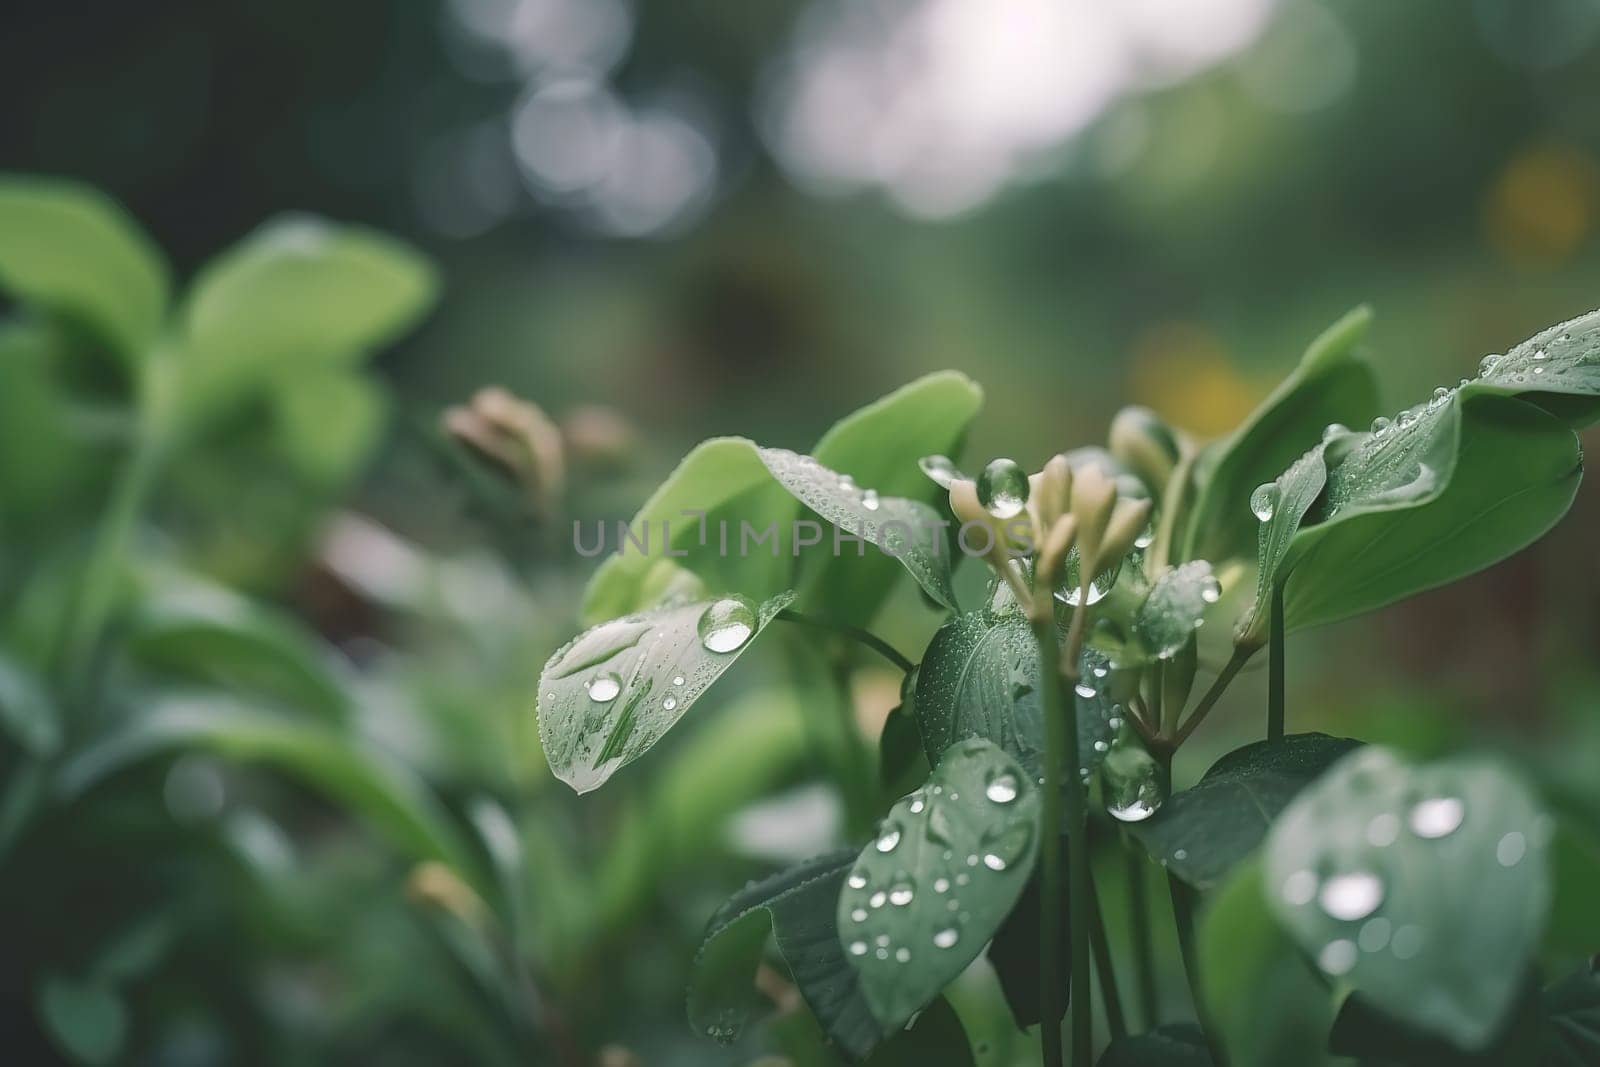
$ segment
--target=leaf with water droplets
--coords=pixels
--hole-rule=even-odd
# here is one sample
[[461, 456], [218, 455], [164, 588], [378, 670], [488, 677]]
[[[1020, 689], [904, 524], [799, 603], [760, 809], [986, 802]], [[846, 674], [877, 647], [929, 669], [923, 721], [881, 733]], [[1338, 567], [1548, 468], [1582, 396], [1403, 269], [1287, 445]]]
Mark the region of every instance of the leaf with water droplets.
[[1260, 521], [1257, 552], [1258, 561], [1256, 594], [1253, 604], [1237, 624], [1236, 638], [1241, 645], [1258, 646], [1265, 643], [1271, 602], [1276, 583], [1285, 577], [1280, 572], [1303, 520], [1324, 490], [1327, 480], [1324, 455], [1329, 443], [1323, 442], [1315, 446], [1292, 465], [1272, 483], [1276, 490], [1273, 508], [1268, 518]]
[[1232, 436], [1206, 450], [1196, 468], [1196, 480], [1200, 488], [1188, 525], [1183, 558], [1204, 558], [1219, 562], [1250, 556], [1256, 537], [1256, 520], [1246, 505], [1256, 487], [1272, 480], [1318, 440], [1326, 425], [1336, 422], [1363, 426], [1377, 410], [1377, 385], [1371, 368], [1356, 355], [1371, 323], [1371, 311], [1363, 306], [1350, 312], [1314, 340], [1297, 367]]
[[[1189, 643], [1220, 599], [1221, 589], [1209, 563], [1203, 560], [1194, 560], [1169, 569], [1160, 575], [1135, 613], [1132, 623], [1132, 631], [1146, 655], [1145, 661], [1173, 659]], [[1137, 666], [1120, 657], [1112, 657], [1117, 667]]]
[[[1039, 656], [1034, 634], [1026, 619], [1017, 613], [995, 614], [985, 611], [954, 616], [940, 628], [925, 651], [915, 686], [915, 711], [929, 762], [935, 764], [948, 747], [966, 738], [988, 738], [1011, 754], [1035, 779], [1042, 773], [1044, 741], [1039, 682]], [[1106, 660], [1098, 651], [1086, 650], [1080, 668], [1082, 690], [1074, 695], [1081, 767], [1092, 771], [1104, 755], [1095, 742], [1109, 743], [1116, 732], [1109, 722], [1120, 712], [1109, 693]]]
[[1547, 329], [1493, 360], [1473, 383], [1473, 388], [1527, 398], [1578, 428], [1589, 425], [1600, 416], [1600, 311], [1594, 311]]
[[970, 740], [946, 751], [925, 786], [896, 804], [853, 866], [837, 903], [838, 937], [861, 979], [861, 989], [875, 1016], [886, 1028], [898, 1026], [938, 995], [982, 950], [1021, 895], [1031, 876], [1038, 848], [1039, 792], [1023, 769], [1001, 749], [985, 740]]
[[1545, 848], [1550, 824], [1526, 789], [1495, 763], [1474, 757], [1410, 765], [1385, 749], [1368, 746], [1340, 760], [1284, 810], [1270, 832], [1264, 852], [1265, 888], [1273, 913], [1299, 945], [1339, 987], [1356, 990], [1405, 1023], [1436, 1034], [1469, 1051], [1483, 1048], [1495, 1035], [1513, 1005], [1549, 908], [1550, 882]]
[[1361, 745], [1358, 741], [1316, 733], [1290, 735], [1279, 741], [1256, 742], [1230, 752], [1217, 761], [1193, 787], [1174, 793], [1153, 817], [1127, 828], [1146, 850], [1172, 874], [1201, 891], [1216, 887], [1234, 866], [1259, 847], [1275, 819], [1291, 800], [1333, 763]]
[[[783, 487], [841, 532], [873, 545], [900, 564], [937, 603], [954, 610], [955, 602], [951, 581], [952, 555], [945, 541], [942, 516], [931, 505], [915, 500], [890, 496], [856, 486], [852, 480], [822, 465], [816, 459], [782, 449], [764, 448], [759, 451], [763, 462]], [[851, 542], [841, 541], [838, 555], [848, 560]]]
[[694, 962], [688, 996], [689, 1019], [695, 1030], [725, 1044], [737, 1039], [751, 1015], [765, 1004], [753, 981], [769, 936], [773, 938], [800, 992], [830, 1040], [852, 1057], [863, 1058], [895, 1028], [880, 1025], [860, 991], [857, 972], [847, 959], [836, 928], [836, 907], [847, 873], [857, 858], [849, 850], [818, 857], [748, 886], [728, 900], [712, 917]]
[[540, 735], [548, 762], [556, 776], [581, 793], [597, 788], [619, 769], [647, 751], [742, 654], [773, 618], [794, 599], [786, 592], [759, 605], [737, 596], [676, 604], [606, 622], [585, 631], [551, 657], [541, 674], [537, 701]]

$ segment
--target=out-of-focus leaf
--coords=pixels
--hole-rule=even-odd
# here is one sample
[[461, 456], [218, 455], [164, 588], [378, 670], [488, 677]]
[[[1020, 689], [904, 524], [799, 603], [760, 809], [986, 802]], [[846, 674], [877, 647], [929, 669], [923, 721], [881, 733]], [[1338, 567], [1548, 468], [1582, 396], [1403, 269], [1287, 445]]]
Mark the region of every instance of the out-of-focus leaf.
[[793, 600], [787, 592], [758, 605], [740, 595], [669, 606], [613, 620], [587, 630], [553, 655], [540, 675], [538, 701], [539, 730], [547, 759], [556, 776], [581, 793], [598, 788], [613, 774], [649, 749], [754, 642], [777, 614]]
[[412, 327], [434, 302], [438, 285], [432, 266], [415, 250], [395, 239], [358, 227], [337, 225], [310, 216], [291, 216], [268, 222], [201, 269], [181, 311], [180, 351], [175, 353], [183, 396], [191, 415], [208, 415], [245, 392], [270, 381], [286, 382], [308, 373], [353, 366]]
[[1207, 898], [1196, 930], [1201, 993], [1232, 1067], [1320, 1067], [1333, 1061], [1323, 1050], [1334, 1018], [1333, 1000], [1287, 934], [1276, 923], [1264, 898], [1262, 868], [1254, 857], [1238, 865], [1221, 887]]
[[57, 334], [47, 326], [26, 322], [0, 322], [0, 517], [0, 536], [15, 544], [21, 531], [33, 526], [43, 516], [67, 511], [76, 501], [94, 458], [71, 423], [71, 413], [64, 390], [52, 379], [52, 362], [58, 342]]
[[885, 719], [879, 741], [879, 775], [887, 794], [896, 797], [904, 795], [925, 779], [932, 770], [921, 743], [912, 696], [917, 670], [906, 674], [901, 704], [895, 707]]
[[[925, 652], [915, 681], [914, 700], [922, 741], [930, 764], [936, 764], [946, 749], [964, 738], [986, 737], [1017, 758], [1035, 779], [1041, 773], [1044, 736], [1038, 681], [1039, 661], [1036, 641], [1028, 621], [1018, 613], [975, 612], [952, 617], [939, 629]], [[1110, 694], [1104, 658], [1096, 651], [1085, 650], [1080, 672], [1083, 679], [1075, 698], [1081, 766], [1092, 768], [1104, 757], [1096, 742], [1110, 743], [1115, 734], [1108, 721], [1120, 713]]]
[[1256, 486], [1274, 480], [1293, 460], [1315, 444], [1328, 424], [1364, 425], [1377, 411], [1377, 385], [1370, 367], [1356, 355], [1372, 321], [1370, 309], [1363, 307], [1351, 311], [1312, 342], [1297, 368], [1231, 437], [1208, 449], [1198, 465], [1199, 494], [1189, 521], [1185, 557], [1220, 561], [1252, 555], [1257, 525], [1247, 505]]
[[879, 1022], [888, 1029], [901, 1025], [942, 991], [978, 955], [1016, 903], [1028, 883], [1037, 853], [1039, 796], [1029, 775], [1004, 751], [987, 740], [976, 739], [951, 747], [942, 757], [925, 787], [897, 803], [857, 860], [838, 899], [838, 937], [861, 978], [862, 992]]
[[1283, 810], [1269, 835], [1264, 854], [1267, 903], [1297, 943], [1339, 987], [1362, 993], [1399, 1020], [1444, 1037], [1466, 1050], [1482, 1049], [1491, 1041], [1511, 1010], [1548, 912], [1550, 892], [1543, 818], [1527, 790], [1494, 763], [1472, 757], [1411, 766], [1382, 748], [1367, 747], [1345, 756]]
[[0, 176], [0, 288], [23, 303], [34, 304], [84, 325], [131, 362], [152, 342], [160, 327], [168, 300], [169, 272], [163, 256], [138, 225], [117, 203], [95, 189], [73, 181], [6, 175]]
[[695, 961], [688, 998], [690, 1023], [695, 1030], [721, 1042], [733, 1042], [763, 1002], [754, 985], [754, 976], [770, 935], [775, 937], [780, 956], [788, 966], [803, 998], [833, 1042], [854, 1058], [865, 1057], [891, 1029], [880, 1025], [860, 991], [858, 975], [847, 959], [835, 923], [835, 908], [855, 855], [846, 851], [822, 856], [750, 885], [736, 894], [713, 915]]
[[108, 1063], [119, 1053], [125, 1040], [128, 1019], [125, 1007], [115, 990], [103, 984], [79, 982], [57, 976], [45, 980], [39, 990], [37, 1008], [46, 1030], [61, 1049], [74, 1061], [90, 1064]]
[[341, 721], [349, 711], [349, 696], [335, 674], [333, 650], [291, 618], [284, 617], [225, 588], [159, 571], [150, 575], [150, 591], [134, 613], [127, 647], [144, 664], [176, 677], [215, 682], [234, 690], [269, 697], [324, 719]]
[[1214, 889], [1240, 861], [1259, 848], [1274, 820], [1292, 799], [1333, 763], [1359, 746], [1360, 742], [1321, 734], [1304, 734], [1250, 744], [1225, 755], [1212, 766], [1194, 787], [1174, 793], [1151, 818], [1125, 827], [1169, 873], [1200, 890]]
[[[782, 486], [834, 527], [874, 546], [897, 561], [935, 602], [954, 611], [955, 603], [951, 579], [952, 560], [941, 525], [944, 520], [932, 506], [916, 500], [882, 495], [875, 487], [858, 487], [852, 480], [820, 464], [815, 458], [782, 449], [762, 448], [760, 458]], [[836, 564], [848, 566], [849, 548], [841, 543]], [[865, 549], [858, 554], [865, 559]]]
[[1130, 1035], [1112, 1042], [1098, 1060], [1095, 1067], [1210, 1067], [1213, 1063], [1206, 1045], [1204, 1034], [1197, 1024], [1184, 1022], [1166, 1024], [1144, 1034]]
[[1575, 972], [1547, 988], [1541, 1000], [1547, 1022], [1540, 1067], [1587, 1067], [1600, 1061], [1600, 955], [1578, 968]]
[[[983, 389], [966, 376], [954, 371], [941, 371], [916, 380], [838, 421], [817, 443], [810, 453], [821, 466], [852, 478], [859, 486], [872, 488], [883, 498], [902, 498], [931, 505], [944, 493], [922, 473], [917, 460], [931, 454], [957, 455], [967, 429], [982, 405]], [[816, 554], [826, 562], [820, 569], [804, 573], [798, 581], [801, 607], [850, 624], [865, 625], [871, 622], [901, 572], [896, 562], [870, 550], [865, 559]]]
[[[697, 446], [648, 500], [628, 526], [640, 543], [612, 541], [617, 531], [605, 530], [606, 541], [616, 551], [601, 564], [587, 586], [580, 615], [590, 625], [656, 606], [650, 594], [651, 573], [681, 567], [700, 577], [709, 587], [734, 591], [759, 600], [788, 589], [793, 566], [787, 525], [795, 516], [798, 507], [767, 470], [754, 443], [742, 438], [716, 438]], [[772, 522], [779, 525], [775, 541], [742, 544], [743, 524], [748, 524], [753, 540]], [[596, 535], [582, 523], [576, 532], [586, 551]], [[721, 545], [722, 524], [727, 523], [729, 551], [724, 552]]]
[[354, 373], [328, 372], [287, 383], [273, 395], [277, 418], [276, 445], [293, 466], [315, 485], [336, 489], [357, 473], [380, 439], [388, 413], [387, 396], [371, 381]]
[[0, 725], [30, 753], [39, 757], [51, 755], [59, 749], [62, 738], [60, 715], [54, 701], [40, 679], [19, 663], [0, 653]]
[[117, 771], [156, 754], [182, 749], [205, 749], [236, 761], [269, 765], [325, 793], [389, 838], [391, 843], [414, 859], [438, 859], [470, 875], [476, 868], [453, 822], [429, 787], [400, 764], [326, 726], [253, 709], [222, 696], [166, 697], [149, 703], [131, 721], [73, 754], [60, 770], [56, 785], [64, 800], [74, 800]]
[[1600, 950], [1600, 919], [1596, 915], [1596, 902], [1600, 900], [1600, 844], [1588, 830], [1573, 820], [1560, 819], [1550, 846], [1553, 899], [1544, 937], [1546, 955], [1557, 958], [1589, 956]]

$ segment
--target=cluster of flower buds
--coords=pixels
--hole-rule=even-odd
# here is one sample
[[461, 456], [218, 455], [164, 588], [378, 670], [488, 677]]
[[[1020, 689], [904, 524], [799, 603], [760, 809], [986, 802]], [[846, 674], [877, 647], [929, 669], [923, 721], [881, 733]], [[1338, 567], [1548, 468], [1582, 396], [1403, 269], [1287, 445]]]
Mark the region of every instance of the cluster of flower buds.
[[[1075, 471], [1065, 455], [1054, 456], [1040, 472], [1025, 477], [1013, 460], [994, 460], [977, 479], [956, 478], [948, 485], [952, 510], [962, 522], [985, 522], [994, 533], [994, 546], [986, 558], [1031, 617], [1053, 611], [1052, 597], [1065, 572], [1069, 555], [1076, 547], [1079, 561], [1078, 578], [1085, 602], [1090, 582], [1126, 555], [1148, 523], [1152, 506], [1150, 499], [1120, 498], [1115, 477], [1092, 463]], [[1016, 563], [1018, 555], [1032, 555], [1032, 588]]]
[[445, 411], [442, 424], [449, 435], [491, 464], [522, 490], [538, 514], [548, 514], [561, 494], [565, 478], [565, 459], [562, 433], [542, 409], [498, 386], [479, 390], [468, 405], [454, 406]]

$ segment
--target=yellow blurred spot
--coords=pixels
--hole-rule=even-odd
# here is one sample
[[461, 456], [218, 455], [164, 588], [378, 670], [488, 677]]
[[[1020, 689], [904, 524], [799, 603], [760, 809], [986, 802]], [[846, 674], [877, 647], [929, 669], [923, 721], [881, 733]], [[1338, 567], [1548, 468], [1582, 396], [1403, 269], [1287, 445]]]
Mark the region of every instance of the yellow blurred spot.
[[485, 907], [481, 899], [451, 868], [437, 861], [424, 861], [413, 868], [407, 881], [405, 892], [414, 904], [441, 909], [470, 924], [476, 925], [484, 916]]
[[1485, 238], [1498, 254], [1520, 267], [1551, 269], [1569, 260], [1593, 229], [1600, 204], [1600, 169], [1591, 157], [1567, 146], [1553, 145], [1529, 148], [1512, 159], [1487, 189], [1484, 211]]
[[1200, 437], [1214, 437], [1232, 431], [1254, 408], [1266, 391], [1259, 383], [1242, 376], [1219, 339], [1203, 324], [1191, 321], [1173, 321], [1151, 325], [1133, 340], [1130, 380], [1131, 400], [1154, 409], [1168, 422]]

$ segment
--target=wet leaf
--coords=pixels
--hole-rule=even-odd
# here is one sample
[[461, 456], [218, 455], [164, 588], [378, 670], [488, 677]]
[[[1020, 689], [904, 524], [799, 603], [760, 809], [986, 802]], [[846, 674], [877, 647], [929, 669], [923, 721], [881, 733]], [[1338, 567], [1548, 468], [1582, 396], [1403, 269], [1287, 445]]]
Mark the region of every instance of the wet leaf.
[[60, 977], [51, 977], [44, 982], [38, 993], [38, 1009], [46, 1030], [57, 1044], [76, 1061], [91, 1064], [107, 1063], [117, 1056], [125, 1039], [128, 1024], [126, 1008], [114, 989], [105, 984], [75, 981]]
[[787, 592], [758, 605], [744, 597], [732, 596], [672, 605], [624, 617], [590, 628], [552, 656], [541, 674], [537, 701], [540, 735], [548, 762], [556, 776], [581, 793], [598, 788], [616, 771], [647, 751], [744, 652], [792, 598]]
[[1210, 1067], [1213, 1063], [1206, 1045], [1204, 1035], [1197, 1024], [1184, 1022], [1166, 1024], [1144, 1034], [1126, 1036], [1112, 1042], [1097, 1061], [1096, 1067]]
[[1038, 845], [1039, 795], [1030, 778], [1010, 756], [988, 741], [972, 739], [946, 751], [925, 786], [896, 804], [854, 864], [838, 901], [837, 921], [840, 941], [861, 978], [861, 990], [879, 1022], [887, 1028], [898, 1027], [940, 993], [981, 952], [1019, 899], [1032, 873]]
[[[1220, 586], [1209, 563], [1203, 560], [1194, 560], [1167, 570], [1157, 578], [1150, 592], [1134, 615], [1132, 629], [1148, 660], [1170, 660], [1184, 650], [1220, 598]], [[1113, 656], [1114, 665], [1122, 667], [1135, 665]]]
[[1594, 311], [1546, 329], [1497, 358], [1480, 376], [1475, 387], [1483, 391], [1523, 397], [1556, 414], [1578, 429], [1600, 418], [1600, 311]]
[[1511, 1010], [1549, 909], [1550, 891], [1546, 846], [1548, 823], [1522, 785], [1491, 761], [1469, 757], [1412, 766], [1382, 748], [1366, 748], [1344, 757], [1282, 812], [1270, 833], [1264, 853], [1266, 895], [1272, 911], [1297, 943], [1339, 987], [1362, 993], [1402, 1022], [1438, 1035], [1467, 1050], [1481, 1049], [1492, 1039]]
[[[1018, 1028], [1025, 1029], [1037, 1026], [1041, 1021], [1040, 962], [1041, 945], [1040, 916], [1042, 893], [1040, 878], [1035, 875], [996, 933], [985, 954], [994, 969], [1007, 1005]], [[1061, 966], [1062, 999], [1061, 1008], [1064, 1014], [1071, 995], [1070, 952], [1070, 925], [1066, 920], [1069, 910], [1069, 887], [1064, 877], [1057, 906], [1062, 917], [1058, 953]], [[1071, 847], [1063, 837], [1063, 850]]]

